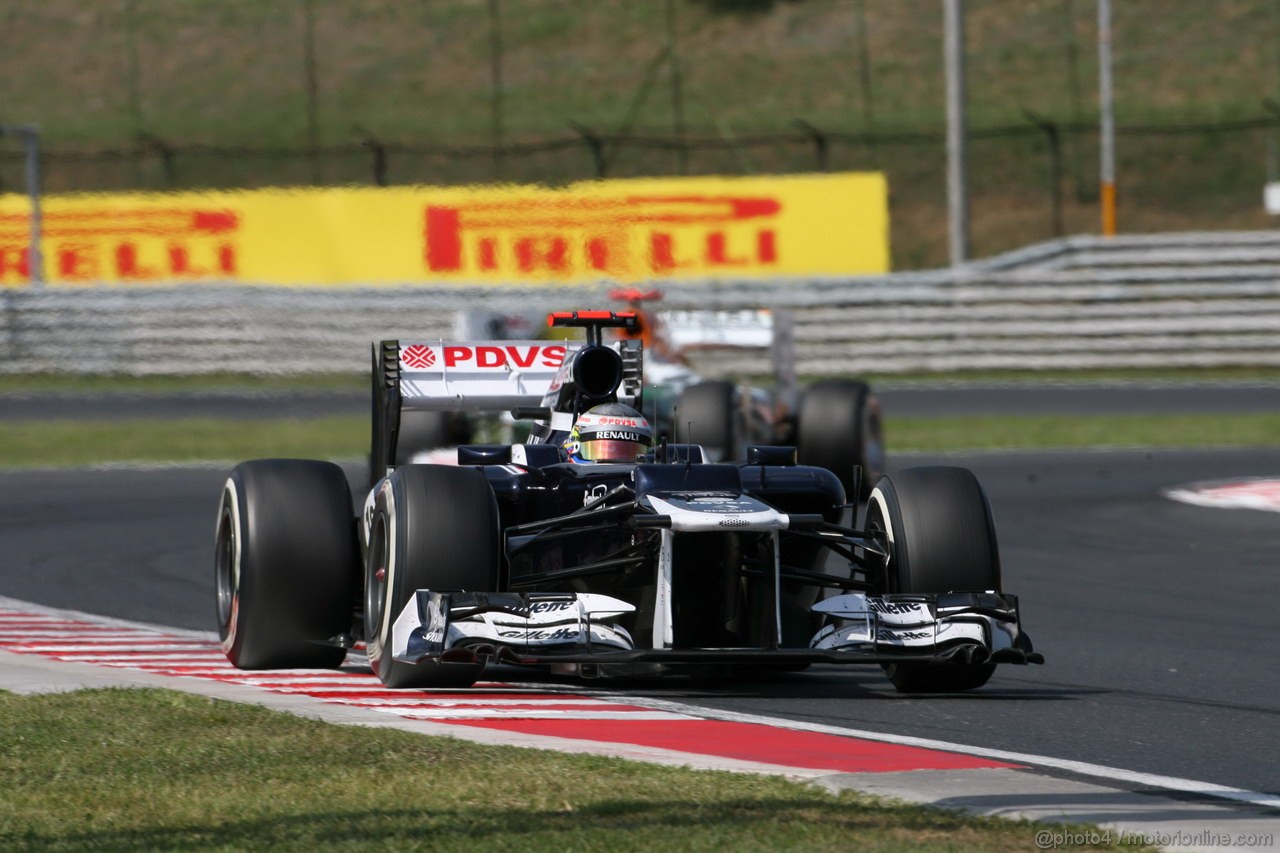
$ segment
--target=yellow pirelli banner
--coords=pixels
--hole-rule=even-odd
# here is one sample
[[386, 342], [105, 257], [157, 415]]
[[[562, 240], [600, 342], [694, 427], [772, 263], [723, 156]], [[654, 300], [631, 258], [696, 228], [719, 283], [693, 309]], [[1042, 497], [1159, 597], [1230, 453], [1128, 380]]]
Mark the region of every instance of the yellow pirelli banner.
[[[669, 178], [586, 182], [556, 189], [534, 186], [294, 189], [158, 194], [50, 195], [43, 200], [42, 277], [50, 285], [118, 284], [127, 285], [213, 281], [279, 285], [640, 281], [658, 278], [708, 278], [885, 273], [889, 266], [887, 190], [882, 174], [845, 173], [745, 178]], [[0, 285], [23, 286], [30, 282], [29, 207], [24, 195], [0, 195]]]

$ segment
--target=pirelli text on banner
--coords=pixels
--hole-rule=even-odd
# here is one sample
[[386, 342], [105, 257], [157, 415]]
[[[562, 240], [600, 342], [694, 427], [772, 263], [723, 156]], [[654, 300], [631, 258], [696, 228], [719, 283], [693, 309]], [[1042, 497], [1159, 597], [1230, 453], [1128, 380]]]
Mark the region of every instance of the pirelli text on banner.
[[[160, 194], [52, 195], [43, 200], [44, 280], [53, 284], [165, 284], [208, 281], [295, 285], [639, 281], [653, 279], [875, 274], [889, 269], [887, 190], [883, 176], [875, 172], [742, 178], [637, 179], [581, 183], [558, 189], [533, 186], [294, 189]], [[29, 215], [25, 196], [0, 196], [0, 284], [13, 287], [30, 281]]]

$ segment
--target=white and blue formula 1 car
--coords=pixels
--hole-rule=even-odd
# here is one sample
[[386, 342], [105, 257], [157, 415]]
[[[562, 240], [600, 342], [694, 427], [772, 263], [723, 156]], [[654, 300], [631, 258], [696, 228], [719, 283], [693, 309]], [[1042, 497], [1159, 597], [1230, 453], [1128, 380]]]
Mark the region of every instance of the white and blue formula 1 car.
[[[340, 666], [350, 648], [363, 644], [375, 674], [389, 687], [470, 686], [491, 663], [539, 666], [582, 676], [798, 670], [812, 663], [879, 665], [900, 692], [954, 692], [981, 687], [999, 664], [1042, 663], [1021, 627], [1017, 599], [1003, 591], [995, 530], [985, 493], [969, 470], [951, 467], [912, 468], [878, 479], [856, 527], [841, 526], [850, 505], [840, 480], [827, 469], [797, 464], [793, 446], [751, 446], [740, 463], [707, 463], [698, 445], [659, 442], [638, 458], [578, 460], [578, 439], [601, 438], [601, 448], [643, 431], [642, 346], [636, 339], [604, 344], [602, 332], [635, 324], [635, 314], [603, 311], [552, 314], [551, 325], [585, 329], [586, 341], [384, 342], [374, 347], [372, 481], [358, 515], [343, 471], [331, 462], [261, 459], [236, 466], [223, 489], [216, 536], [217, 617], [223, 647], [232, 664], [248, 669]], [[404, 411], [508, 411], [535, 424], [523, 444], [461, 446], [454, 464], [395, 464], [399, 420]], [[619, 405], [637, 417], [583, 417]]]
[[[867, 382], [837, 377], [802, 384], [796, 377], [797, 348], [790, 312], [761, 309], [656, 311], [650, 307], [663, 298], [661, 292], [624, 288], [611, 292], [610, 298], [625, 301], [637, 317], [636, 329], [620, 332], [644, 341], [644, 410], [656, 434], [672, 442], [698, 443], [707, 462], [744, 461], [748, 445], [795, 445], [799, 463], [830, 469], [852, 496], [854, 467], [862, 468], [860, 499], [864, 500], [886, 466], [880, 402]], [[416, 409], [402, 413], [396, 463], [433, 461], [482, 435], [514, 439], [520, 431], [495, 425], [511, 426], [508, 416], [480, 418], [466, 412]], [[492, 346], [495, 338], [521, 338], [543, 318], [528, 312], [460, 311], [455, 319], [455, 337]], [[701, 375], [689, 363], [712, 352], [731, 359], [763, 352], [768, 352], [773, 381], [759, 384]]]

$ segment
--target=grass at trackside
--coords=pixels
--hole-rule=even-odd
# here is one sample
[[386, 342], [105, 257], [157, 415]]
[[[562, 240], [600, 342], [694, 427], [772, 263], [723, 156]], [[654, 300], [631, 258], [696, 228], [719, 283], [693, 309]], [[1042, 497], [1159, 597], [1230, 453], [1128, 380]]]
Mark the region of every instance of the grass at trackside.
[[[77, 422], [61, 421], [0, 422], [0, 468], [79, 466], [105, 462], [237, 461], [250, 458], [279, 457], [350, 459], [366, 455], [369, 444], [369, 424], [365, 416], [335, 416], [310, 420], [226, 421], [207, 419]], [[1265, 446], [1280, 446], [1280, 417], [1279, 413], [1234, 415], [1184, 414], [1088, 416], [970, 416], [932, 419], [888, 417], [885, 423], [886, 444], [891, 453], [1053, 448]]]
[[[891, 188], [890, 242], [895, 268], [927, 268], [947, 264], [943, 15], [936, 0], [647, 0], [591, 0], [236, 2], [228, 0], [10, 0], [5, 4], [4, 121], [39, 126], [50, 190], [367, 184], [375, 177], [361, 140], [392, 145], [385, 178], [393, 185], [585, 180], [598, 172], [588, 143], [550, 150], [539, 143], [598, 133], [636, 139], [607, 145], [608, 176], [795, 173], [824, 168], [885, 171]], [[1270, 226], [1256, 187], [1271, 164], [1271, 128], [1144, 134], [1139, 127], [1259, 119], [1276, 92], [1274, 4], [1263, 0], [1222, 0], [1210, 7], [1192, 0], [1128, 0], [1113, 4], [1120, 227], [1128, 233]], [[966, 104], [972, 241], [977, 257], [1047, 238], [1097, 230], [1096, 4], [1082, 0], [967, 3]], [[497, 141], [509, 147], [503, 157], [428, 154], [420, 146], [485, 147]], [[637, 140], [686, 134], [702, 142], [685, 157]], [[0, 161], [7, 190], [22, 186], [20, 159]], [[739, 145], [762, 134], [790, 137], [780, 144]], [[797, 123], [814, 128], [824, 145], [806, 143]], [[983, 133], [1008, 125], [1024, 128], [1028, 136]], [[1055, 123], [1054, 143], [1033, 128], [1042, 122]], [[316, 144], [332, 153], [312, 161], [303, 153]], [[318, 97], [309, 102], [306, 81], [313, 73]], [[879, 144], [859, 141], [866, 132], [883, 136]], [[106, 160], [84, 157], [88, 151], [113, 152]], [[1061, 229], [1050, 210], [1061, 203]]]
[[1080, 448], [1114, 448], [1135, 447], [1168, 448], [1248, 446], [1280, 446], [1280, 413], [1266, 414], [1180, 414], [1080, 416], [970, 416], [932, 419], [887, 417], [884, 425], [886, 446], [891, 451], [924, 451], [928, 452], [1005, 449]]
[[0, 394], [88, 393], [113, 393], [158, 395], [221, 392], [233, 394], [368, 391], [369, 375], [350, 373], [281, 375], [230, 373], [196, 375], [144, 376], [55, 373], [18, 374], [0, 374]]
[[[72, 421], [0, 421], [0, 467], [76, 466], [110, 461], [143, 462], [208, 460], [231, 461], [257, 457], [356, 458], [368, 453], [369, 427], [367, 415], [299, 420], [235, 420], [203, 419]], [[900, 418], [886, 412], [886, 441], [891, 452], [920, 451], [1108, 447], [1274, 446], [1280, 444], [1280, 414], [1193, 414], [1041, 416], [1026, 415]], [[288, 391], [363, 392], [367, 379], [354, 373], [300, 377], [271, 377], [228, 374], [196, 377], [149, 377], [46, 375], [0, 375], [0, 394], [65, 393], [69, 394], [130, 393], [158, 395], [215, 392], [269, 395]], [[1264, 368], [1202, 370], [1062, 372], [1058, 373], [1012, 372], [919, 375], [872, 378], [873, 387], [954, 382], [1031, 384], [1280, 382], [1280, 370]]]
[[1210, 368], [1183, 368], [1047, 370], [968, 371], [871, 375], [862, 377], [874, 387], [888, 388], [898, 386], [962, 384], [1014, 384], [1032, 386], [1078, 385], [1099, 384], [1154, 385], [1170, 383], [1200, 384], [1264, 382], [1280, 382], [1280, 368], [1264, 366], [1233, 366]]
[[99, 421], [50, 421], [0, 422], [0, 467], [80, 466], [104, 462], [159, 462], [209, 460], [234, 461], [264, 457], [329, 458], [356, 458], [367, 454], [370, 442], [370, 429], [368, 416], [334, 416], [307, 420], [237, 420], [199, 419]]
[[0, 743], [0, 849], [55, 850], [251, 849], [342, 850], [833, 850], [898, 851], [928, 850], [1007, 851], [1033, 849], [1038, 825], [972, 817], [920, 807], [889, 805], [849, 793], [838, 795], [778, 778], [672, 768], [608, 758], [541, 752], [531, 762], [529, 750], [483, 745], [398, 731], [333, 725], [254, 707], [161, 690], [109, 689], [29, 696], [0, 692], [5, 734]]
[[[83, 393], [130, 393], [155, 395], [216, 392], [235, 393], [334, 392], [361, 392], [369, 390], [369, 378], [365, 373], [274, 375], [228, 373], [184, 376], [142, 376], [51, 373], [45, 374], [0, 374], [0, 394]], [[872, 374], [860, 376], [874, 387], [887, 388], [898, 386], [974, 383], [1044, 385], [1048, 384], [1280, 382], [1280, 367], [1223, 367], [1213, 368], [1022, 371], [973, 371], [942, 373]], [[765, 387], [772, 382], [770, 377], [758, 377], [755, 381]]]

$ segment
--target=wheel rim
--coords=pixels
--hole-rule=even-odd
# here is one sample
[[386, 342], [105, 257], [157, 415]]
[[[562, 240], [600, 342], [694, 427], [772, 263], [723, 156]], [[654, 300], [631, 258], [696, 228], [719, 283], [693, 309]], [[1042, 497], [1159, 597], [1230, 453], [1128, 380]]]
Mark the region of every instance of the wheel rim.
[[224, 630], [231, 620], [236, 589], [236, 575], [235, 556], [237, 549], [235, 525], [231, 506], [224, 504], [218, 526], [215, 548], [215, 574], [217, 613], [219, 625]]
[[876, 500], [870, 500], [868, 506], [864, 527], [871, 539], [875, 540], [888, 556], [883, 561], [880, 571], [879, 585], [876, 591], [881, 594], [895, 592], [890, 583], [890, 567], [893, 557], [893, 547], [888, 524], [880, 505]]
[[365, 614], [366, 642], [371, 641], [377, 638], [381, 628], [387, 593], [386, 587], [388, 546], [385, 518], [379, 513], [374, 519], [373, 527], [371, 531], [365, 589]]

